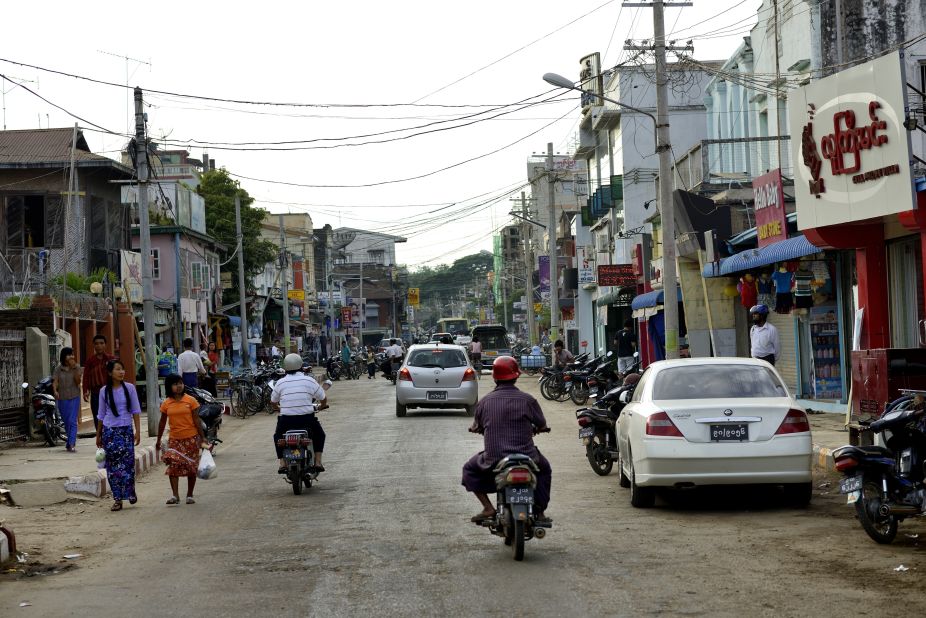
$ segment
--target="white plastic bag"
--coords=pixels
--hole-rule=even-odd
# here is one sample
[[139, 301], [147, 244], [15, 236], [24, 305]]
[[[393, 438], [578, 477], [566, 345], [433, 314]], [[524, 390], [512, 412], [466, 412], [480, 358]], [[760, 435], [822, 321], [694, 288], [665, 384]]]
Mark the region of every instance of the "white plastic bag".
[[197, 473], [198, 478], [205, 480], [215, 478], [217, 473], [214, 458], [209, 450], [204, 449], [201, 454], [200, 461]]

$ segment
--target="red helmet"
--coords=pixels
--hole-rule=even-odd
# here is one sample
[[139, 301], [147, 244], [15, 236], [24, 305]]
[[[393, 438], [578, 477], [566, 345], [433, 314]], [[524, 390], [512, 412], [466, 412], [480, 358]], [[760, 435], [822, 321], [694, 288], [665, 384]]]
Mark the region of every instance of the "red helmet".
[[503, 381], [516, 380], [521, 374], [517, 361], [512, 356], [498, 356], [493, 363], [492, 372], [492, 376], [494, 380], [499, 380]]

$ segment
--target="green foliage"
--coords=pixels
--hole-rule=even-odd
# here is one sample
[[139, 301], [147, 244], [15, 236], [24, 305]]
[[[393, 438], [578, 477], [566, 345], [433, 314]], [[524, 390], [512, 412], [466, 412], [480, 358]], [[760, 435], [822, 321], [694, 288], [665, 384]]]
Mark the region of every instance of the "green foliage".
[[84, 292], [89, 293], [91, 284], [97, 282], [102, 283], [105, 281], [112, 283], [116, 281], [116, 277], [114, 273], [102, 267], [93, 271], [88, 275], [71, 272], [56, 276], [50, 279], [50, 283], [54, 286], [63, 287], [75, 292]]
[[[225, 169], [210, 170], [203, 174], [196, 192], [205, 199], [206, 225], [206, 232], [228, 248], [221, 261], [226, 261], [236, 249], [235, 195], [239, 196], [241, 204], [241, 214], [243, 251], [246, 285], [250, 286], [255, 275], [263, 271], [266, 263], [274, 260], [277, 256], [277, 248], [273, 243], [262, 239], [260, 233], [265, 214], [263, 209], [252, 207], [253, 200], [237, 181], [231, 178]], [[227, 303], [236, 302], [240, 297], [237, 276], [232, 276], [232, 289], [224, 290], [223, 301]]]
[[486, 273], [492, 270], [493, 264], [493, 257], [491, 253], [482, 250], [482, 252], [465, 256], [455, 261], [452, 266], [444, 265], [433, 267], [424, 266], [409, 274], [409, 287], [416, 287], [420, 288], [421, 303], [425, 305], [461, 295], [464, 287], [472, 288], [474, 284], [484, 285], [486, 281]]
[[5, 301], [5, 307], [11, 309], [27, 309], [31, 307], [32, 297], [27, 295], [20, 296], [19, 295], [8, 297]]

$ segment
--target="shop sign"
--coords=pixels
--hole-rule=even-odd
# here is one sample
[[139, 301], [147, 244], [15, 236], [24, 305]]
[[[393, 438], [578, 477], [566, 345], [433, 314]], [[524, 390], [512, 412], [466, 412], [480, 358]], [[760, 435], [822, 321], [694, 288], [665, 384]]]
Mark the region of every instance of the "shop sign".
[[413, 307], [418, 307], [420, 302], [420, 292], [419, 288], [408, 288], [408, 304]]
[[526, 322], [526, 314], [520, 313], [515, 313], [513, 314], [512, 315], [512, 321], [515, 322]]
[[757, 177], [753, 180], [754, 202], [758, 242], [758, 246], [762, 247], [787, 238], [786, 215], [784, 205], [784, 195], [780, 168], [768, 173]]
[[910, 161], [912, 157], [909, 133], [904, 126], [906, 81], [900, 52], [893, 53], [814, 82], [790, 92], [788, 100], [798, 228], [805, 229], [875, 218], [910, 210], [915, 207]]
[[350, 306], [346, 306], [341, 308], [341, 320], [343, 323], [350, 324], [351, 322], [352, 311]]
[[583, 245], [576, 246], [576, 256], [578, 268], [578, 283], [579, 285], [596, 283], [595, 261], [594, 250], [593, 246]]
[[292, 289], [287, 291], [287, 296], [289, 300], [293, 300], [304, 301], [305, 299], [305, 294], [304, 290], [300, 289]]
[[538, 256], [538, 266], [541, 298], [544, 300], [549, 300], [551, 296], [550, 279], [550, 261], [549, 256], [543, 255]]
[[636, 285], [637, 281], [637, 277], [632, 264], [613, 264], [611, 265], [598, 265], [597, 270], [599, 286], [627, 286]]
[[600, 53], [596, 52], [580, 59], [580, 71], [579, 78], [581, 90], [581, 107], [583, 114], [590, 106], [602, 105], [602, 99], [598, 95], [603, 94], [603, 79], [600, 68]]
[[141, 304], [143, 300], [141, 269], [141, 252], [120, 250], [121, 260], [121, 265], [122, 283], [128, 299], [131, 304]]
[[534, 303], [534, 311], [535, 315], [539, 316], [539, 314], [541, 314], [543, 310], [543, 303]]

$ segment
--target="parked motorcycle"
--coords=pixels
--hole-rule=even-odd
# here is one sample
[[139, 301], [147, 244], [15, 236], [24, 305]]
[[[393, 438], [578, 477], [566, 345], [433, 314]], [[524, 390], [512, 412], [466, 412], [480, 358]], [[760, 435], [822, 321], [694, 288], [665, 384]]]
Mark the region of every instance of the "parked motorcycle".
[[586, 449], [587, 460], [595, 473], [605, 477], [610, 473], [619, 454], [616, 436], [616, 423], [625, 405], [621, 400], [621, 395], [628, 391], [632, 392], [638, 378], [637, 374], [628, 374], [625, 383], [611, 389], [603, 397], [598, 397], [596, 403], [590, 408], [581, 408], [575, 411], [579, 429], [579, 437]]
[[[66, 442], [66, 432], [58, 409], [56, 400], [53, 394], [53, 380], [50, 376], [42, 379], [34, 386], [31, 399], [33, 408], [34, 424], [34, 433], [43, 435], [48, 446], [56, 446], [58, 441]], [[29, 383], [23, 382], [22, 389], [28, 389]]]
[[868, 424], [871, 431], [882, 436], [886, 446], [843, 446], [833, 452], [836, 469], [846, 475], [840, 484], [840, 493], [848, 495], [848, 504], [854, 504], [859, 521], [870, 538], [881, 544], [890, 544], [896, 536], [899, 523], [906, 518], [926, 514], [926, 391], [901, 389], [903, 396], [888, 405], [880, 418]]
[[184, 386], [184, 393], [194, 398], [199, 403], [198, 414], [206, 436], [206, 441], [210, 450], [214, 451], [216, 445], [223, 442], [218, 436], [218, 431], [222, 423], [222, 416], [225, 410], [224, 404], [218, 401], [206, 390], [188, 386]]
[[[538, 467], [529, 456], [522, 454], [512, 454], [500, 460], [493, 470], [497, 489], [496, 508], [496, 515], [492, 518], [479, 521], [477, 525], [489, 528], [491, 533], [504, 538], [505, 544], [511, 547], [513, 558], [517, 561], [523, 560], [525, 541], [534, 538], [541, 539], [545, 537], [546, 529], [553, 526], [549, 520], [537, 521], [533, 512], [534, 492]], [[544, 432], [550, 432], [549, 427]]]

